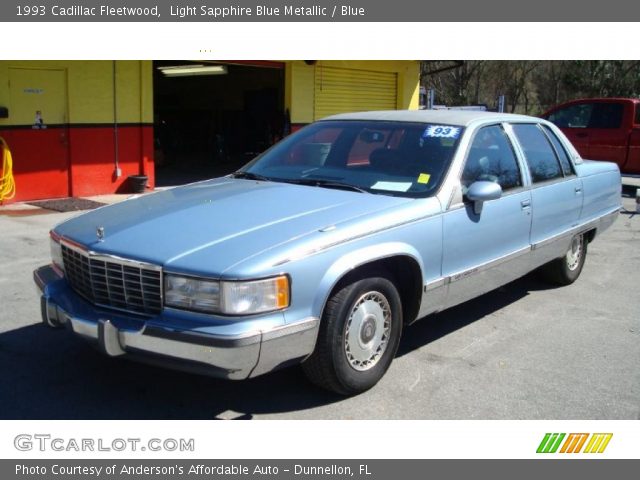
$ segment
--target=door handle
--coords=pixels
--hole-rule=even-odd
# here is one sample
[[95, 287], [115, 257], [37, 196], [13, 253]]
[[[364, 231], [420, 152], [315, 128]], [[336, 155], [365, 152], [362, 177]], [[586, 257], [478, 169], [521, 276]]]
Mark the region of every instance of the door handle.
[[530, 208], [531, 204], [531, 201], [529, 200], [525, 200], [521, 201], [521, 206], [523, 210]]
[[582, 188], [580, 187], [575, 187], [574, 191], [576, 195], [580, 195], [582, 192]]

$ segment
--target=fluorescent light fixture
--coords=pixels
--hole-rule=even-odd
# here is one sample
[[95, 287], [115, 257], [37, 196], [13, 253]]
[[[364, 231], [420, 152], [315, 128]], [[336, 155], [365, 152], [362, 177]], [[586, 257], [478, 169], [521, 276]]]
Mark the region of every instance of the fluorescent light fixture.
[[190, 76], [213, 75], [224, 75], [228, 73], [227, 67], [224, 65], [208, 65], [197, 64], [193, 65], [185, 65], [175, 66], [157, 67], [165, 76], [171, 76], [175, 77], [180, 76]]

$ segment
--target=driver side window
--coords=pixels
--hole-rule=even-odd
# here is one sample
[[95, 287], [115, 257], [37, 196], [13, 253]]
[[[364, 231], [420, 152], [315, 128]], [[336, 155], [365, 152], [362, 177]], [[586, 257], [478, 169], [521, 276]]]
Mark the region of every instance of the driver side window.
[[510, 141], [501, 125], [491, 125], [478, 130], [471, 144], [461, 179], [464, 193], [474, 181], [491, 181], [499, 184], [504, 191], [522, 186], [521, 173]]

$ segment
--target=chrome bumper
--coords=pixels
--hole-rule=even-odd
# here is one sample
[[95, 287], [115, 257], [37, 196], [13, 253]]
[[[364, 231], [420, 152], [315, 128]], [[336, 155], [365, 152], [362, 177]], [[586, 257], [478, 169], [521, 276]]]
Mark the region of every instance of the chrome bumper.
[[236, 335], [219, 335], [183, 330], [171, 329], [156, 325], [145, 325], [139, 330], [118, 329], [109, 318], [100, 318], [96, 321], [78, 316], [63, 309], [47, 292], [47, 284], [60, 279], [51, 266], [45, 266], [34, 271], [34, 281], [41, 291], [42, 322], [51, 327], [67, 327], [78, 336], [95, 343], [104, 354], [114, 357], [123, 356], [149, 363], [230, 379], [243, 379], [257, 376], [287, 365], [300, 362], [313, 351], [320, 319], [311, 318], [265, 331], [249, 331]]

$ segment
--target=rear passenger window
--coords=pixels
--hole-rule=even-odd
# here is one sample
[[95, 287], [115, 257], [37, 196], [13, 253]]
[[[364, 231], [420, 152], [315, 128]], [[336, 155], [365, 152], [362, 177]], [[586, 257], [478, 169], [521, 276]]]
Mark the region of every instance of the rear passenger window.
[[562, 171], [554, 150], [544, 134], [537, 125], [531, 124], [513, 124], [513, 130], [519, 142], [523, 149], [531, 175], [533, 183], [541, 182], [563, 177]]
[[566, 176], [574, 174], [570, 159], [564, 147], [554, 132], [550, 128], [546, 126], [542, 126], [543, 129], [551, 142], [560, 161], [564, 175]]
[[590, 128], [613, 129], [620, 128], [622, 120], [624, 106], [620, 103], [595, 103], [588, 126]]
[[464, 192], [474, 181], [490, 181], [499, 183], [504, 191], [521, 186], [521, 175], [512, 146], [502, 127], [498, 125], [482, 127], [476, 134], [471, 145], [461, 180]]

